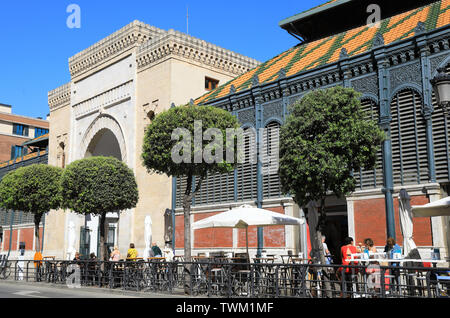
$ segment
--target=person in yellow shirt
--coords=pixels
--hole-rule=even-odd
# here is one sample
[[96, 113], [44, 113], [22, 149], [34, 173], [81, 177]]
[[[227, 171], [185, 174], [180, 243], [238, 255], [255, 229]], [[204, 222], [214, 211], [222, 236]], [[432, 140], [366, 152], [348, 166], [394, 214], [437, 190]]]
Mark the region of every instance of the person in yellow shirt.
[[136, 251], [135, 246], [132, 242], [130, 245], [130, 247], [127, 253], [127, 259], [129, 259], [133, 260], [137, 258], [138, 254], [137, 249]]

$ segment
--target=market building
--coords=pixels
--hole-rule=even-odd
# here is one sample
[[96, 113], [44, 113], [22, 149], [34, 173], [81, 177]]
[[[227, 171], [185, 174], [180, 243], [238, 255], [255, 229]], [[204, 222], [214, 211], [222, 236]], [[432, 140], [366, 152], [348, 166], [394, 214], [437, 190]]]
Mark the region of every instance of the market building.
[[[450, 73], [450, 1], [374, 1], [334, 0], [283, 21], [279, 25], [302, 42], [229, 82], [195, 100], [196, 105], [212, 105], [229, 111], [236, 115], [244, 128], [269, 128], [262, 138], [277, 143], [278, 136], [274, 131], [285, 121], [290, 105], [312, 90], [336, 86], [351, 87], [362, 94], [361, 100], [368, 117], [376, 120], [389, 137], [383, 144], [379, 153], [377, 167], [370, 171], [353, 171], [357, 182], [357, 190], [345, 198], [328, 197], [326, 201], [328, 221], [326, 227], [327, 243], [334, 255], [338, 255], [344, 236], [352, 236], [357, 244], [369, 236], [382, 251], [388, 236], [394, 236], [401, 246], [402, 240], [398, 211], [398, 196], [401, 189], [406, 189], [411, 197], [411, 205], [420, 205], [437, 200], [450, 194], [450, 156], [447, 111], [437, 105], [430, 80], [443, 68]], [[278, 173], [264, 171], [264, 164], [246, 164], [227, 175], [210, 175], [193, 202], [193, 222], [245, 203], [298, 217], [304, 217], [303, 209], [295, 204], [291, 198], [282, 193]], [[263, 248], [270, 254], [287, 254], [287, 251], [307, 252], [307, 225], [300, 229], [279, 227], [250, 230], [251, 255], [255, 255], [257, 247]], [[431, 246], [440, 248], [441, 258], [448, 255], [448, 235], [449, 219], [444, 217], [414, 219], [414, 239], [423, 257], [429, 257]], [[194, 254], [221, 250], [245, 250], [245, 232], [237, 229], [204, 229], [192, 232]], [[173, 205], [176, 212], [176, 248], [181, 254], [183, 246], [182, 195], [184, 180], [174, 180]], [[367, 24], [368, 6], [375, 3], [381, 8], [381, 20], [377, 23]]]
[[[145, 128], [155, 115], [169, 108], [172, 104], [181, 105], [260, 65], [257, 61], [180, 32], [163, 30], [138, 21], [135, 21], [69, 59], [70, 82], [48, 93], [50, 111], [49, 164], [64, 167], [74, 161], [91, 156], [112, 156], [126, 163], [136, 174], [140, 199], [136, 208], [120, 213], [110, 213], [106, 216], [109, 227], [107, 242], [109, 247], [118, 246], [122, 256], [125, 256], [130, 243], [134, 243], [141, 257], [145, 247], [144, 231], [145, 220], [151, 219], [153, 241], [162, 247], [165, 243], [165, 233], [164, 214], [172, 205], [172, 180], [166, 176], [150, 175], [142, 165], [141, 154]], [[46, 218], [44, 256], [54, 256], [60, 260], [72, 257], [68, 251], [78, 250], [84, 256], [94, 253], [98, 256], [98, 218], [81, 216], [69, 211], [51, 211]], [[76, 239], [71, 243], [69, 237], [71, 230]]]

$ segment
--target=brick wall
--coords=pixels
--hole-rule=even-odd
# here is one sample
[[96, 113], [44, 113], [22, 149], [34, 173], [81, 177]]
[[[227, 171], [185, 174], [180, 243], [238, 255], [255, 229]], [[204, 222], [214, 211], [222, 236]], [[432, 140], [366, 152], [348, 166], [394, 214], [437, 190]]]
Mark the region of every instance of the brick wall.
[[[220, 229], [202, 229], [194, 231], [194, 240], [193, 245], [195, 249], [208, 248], [233, 248], [233, 229], [222, 228]], [[271, 226], [263, 228], [264, 234], [264, 248], [284, 248], [286, 244], [285, 235], [285, 226]], [[178, 250], [184, 248], [184, 217], [181, 215], [176, 216], [175, 237], [175, 245]], [[249, 247], [256, 248], [258, 244], [257, 237], [257, 227], [251, 226], [248, 230]], [[241, 248], [245, 248], [246, 244], [246, 233], [245, 229], [237, 229], [237, 247]], [[194, 222], [195, 222], [223, 212], [214, 212], [210, 213], [194, 214]], [[267, 209], [278, 213], [284, 214], [284, 209], [281, 207], [269, 208]]]
[[[378, 199], [373, 199], [359, 200], [354, 202], [355, 242], [356, 244], [360, 242], [363, 243], [364, 238], [372, 238], [376, 246], [385, 246], [387, 235], [386, 225], [385, 202], [384, 198], [380, 198]], [[414, 227], [413, 238], [415, 242], [418, 246], [428, 246], [432, 245], [432, 241], [431, 222], [430, 218], [414, 218], [413, 223]], [[398, 209], [399, 209], [398, 199], [394, 198], [395, 221], [396, 239], [397, 243], [401, 246], [403, 242], [403, 237], [401, 231]], [[429, 201], [426, 196], [415, 196], [411, 198], [411, 205], [422, 205], [428, 203]]]
[[[194, 231], [194, 248], [203, 248], [220, 247], [229, 248], [233, 247], [233, 230], [230, 228], [217, 228], [219, 229], [211, 228], [206, 229], [200, 229]], [[194, 222], [213, 216], [220, 213], [214, 212], [216, 213], [210, 213], [198, 214], [194, 216]]]
[[[265, 227], [264, 230], [264, 247], [271, 248], [283, 248], [286, 246], [285, 235], [285, 226], [271, 226], [269, 227]], [[282, 214], [284, 214], [284, 210], [282, 206], [278, 207], [272, 208], [267, 208], [267, 211], [268, 210]]]
[[[18, 243], [25, 242], [26, 247], [26, 251], [33, 251], [34, 249], [33, 245], [34, 239], [34, 226], [32, 227], [23, 228], [17, 229], [13, 229], [12, 234], [11, 247], [11, 251], [18, 251]], [[3, 233], [3, 248], [0, 247], [0, 251], [5, 252], [9, 250], [9, 246], [10, 232], [9, 228], [7, 229], [4, 228]], [[43, 233], [43, 229], [41, 226], [40, 231], [40, 242], [42, 248]]]
[[[4, 228], [3, 233], [3, 251], [7, 251], [9, 250], [10, 238], [10, 229], [6, 230]], [[11, 250], [17, 250], [17, 230], [13, 230], [11, 241]]]
[[45, 129], [49, 129], [49, 122], [44, 120], [41, 120], [23, 116], [20, 116], [12, 114], [0, 113], [0, 120], [1, 120], [14, 123], [22, 124], [34, 127], [44, 128]]
[[11, 146], [20, 145], [24, 143], [26, 141], [30, 139], [28, 138], [24, 138], [9, 136], [4, 135], [0, 135], [0, 162], [4, 162], [10, 160], [11, 158]]
[[179, 215], [175, 217], [175, 247], [178, 249], [180, 249], [184, 248], [184, 217], [183, 215]]

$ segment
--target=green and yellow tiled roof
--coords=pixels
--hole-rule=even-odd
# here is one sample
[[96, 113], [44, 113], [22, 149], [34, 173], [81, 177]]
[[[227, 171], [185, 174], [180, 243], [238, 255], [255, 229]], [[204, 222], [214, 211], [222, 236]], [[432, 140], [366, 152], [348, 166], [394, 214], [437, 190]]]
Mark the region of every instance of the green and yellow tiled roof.
[[28, 154], [22, 157], [19, 157], [15, 159], [0, 163], [0, 168], [4, 168], [6, 167], [23, 161], [24, 162], [31, 159], [44, 155], [46, 152], [44, 149], [43, 151], [39, 151]]
[[31, 145], [42, 140], [43, 140], [47, 138], [48, 140], [49, 136], [49, 133], [42, 135], [33, 139], [23, 143], [23, 145]]
[[372, 49], [375, 36], [378, 32], [382, 34], [386, 45], [412, 37], [419, 22], [424, 22], [427, 32], [450, 24], [450, 0], [442, 0], [383, 20], [378, 27], [363, 26], [315, 41], [294, 47], [240, 76], [195, 100], [195, 104], [205, 104], [228, 95], [233, 85], [237, 93], [252, 88], [253, 76], [258, 76], [259, 84], [266, 84], [276, 80], [281, 69], [284, 68], [287, 77], [328, 64], [338, 61], [343, 47], [347, 50], [349, 58], [364, 53]]
[[[26, 161], [43, 155], [47, 152], [44, 149], [43, 151], [39, 151], [33, 152], [22, 157], [19, 157], [15, 159], [0, 163], [0, 168], [3, 168], [19, 162]], [[23, 145], [26, 145], [34, 143], [42, 140], [46, 138], [49, 138], [49, 133], [47, 133], [24, 143]]]

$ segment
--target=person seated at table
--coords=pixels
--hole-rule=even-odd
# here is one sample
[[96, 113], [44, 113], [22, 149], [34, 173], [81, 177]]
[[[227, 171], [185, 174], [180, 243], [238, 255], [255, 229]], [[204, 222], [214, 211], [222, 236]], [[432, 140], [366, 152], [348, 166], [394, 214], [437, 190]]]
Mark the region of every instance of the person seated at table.
[[96, 278], [96, 265], [95, 261], [97, 260], [95, 253], [91, 253], [89, 257], [89, 262], [87, 265], [88, 271], [88, 275], [87, 279], [89, 283], [94, 282]]
[[[377, 253], [377, 250], [372, 239], [371, 238], [368, 238], [364, 239], [364, 246], [363, 248], [361, 243], [359, 243], [359, 246], [362, 253], [367, 253], [365, 252], [373, 253]], [[373, 258], [373, 256], [369, 257], [372, 258]]]
[[[350, 261], [351, 257], [352, 254], [356, 254], [361, 252], [360, 248], [355, 246], [353, 238], [349, 237], [348, 237], [344, 239], [344, 244], [341, 248], [341, 252], [342, 262], [343, 265], [350, 265]], [[356, 263], [358, 262], [353, 262]]]
[[[394, 259], [394, 254], [398, 254], [397, 253], [401, 254], [403, 252], [402, 251], [401, 247], [397, 244], [396, 245], [396, 240], [391, 237], [387, 239], [386, 245], [384, 251], [389, 259]], [[399, 283], [399, 279], [400, 273], [399, 269], [394, 268], [399, 266], [399, 263], [395, 262], [389, 264], [389, 267], [395, 267], [390, 269], [391, 273], [394, 277], [394, 281], [398, 284]]]
[[326, 263], [327, 265], [332, 264], [332, 259], [331, 254], [325, 241], [326, 241], [326, 236], [322, 235], [322, 240], [323, 250], [325, 258]]
[[80, 255], [80, 254], [81, 253], [77, 252], [76, 251], [75, 256], [73, 260], [76, 261], [80, 261], [81, 260]]
[[120, 252], [118, 247], [116, 246], [115, 246], [113, 251], [110, 255], [110, 257], [111, 261], [116, 262], [118, 262], [120, 259]]
[[134, 243], [131, 243], [130, 246], [129, 250], [127, 252], [127, 259], [129, 259], [133, 260], [137, 258], [138, 254], [137, 249], [136, 251]]
[[376, 246], [375, 248], [374, 243], [372, 239], [370, 238], [368, 238], [364, 240], [365, 249], [366, 249], [370, 252], [376, 253], [377, 251]]
[[393, 259], [394, 257], [393, 255], [396, 253], [400, 253], [402, 252], [401, 247], [397, 244], [396, 243], [395, 239], [391, 237], [392, 238], [388, 238], [386, 244], [384, 251], [389, 257], [389, 258]]
[[[344, 244], [341, 248], [342, 265], [347, 266], [353, 265], [357, 265], [358, 261], [351, 261], [351, 255], [361, 252], [360, 248], [355, 246], [353, 238], [349, 237], [344, 239]], [[350, 297], [353, 286], [353, 275], [357, 273], [357, 268], [352, 268], [346, 267], [345, 271], [346, 291], [351, 292], [345, 296]], [[343, 268], [339, 268], [338, 272], [340, 273], [344, 272]]]
[[152, 250], [155, 258], [156, 257], [162, 257], [162, 252], [160, 248], [158, 246], [156, 242], [154, 244], [153, 242]]

